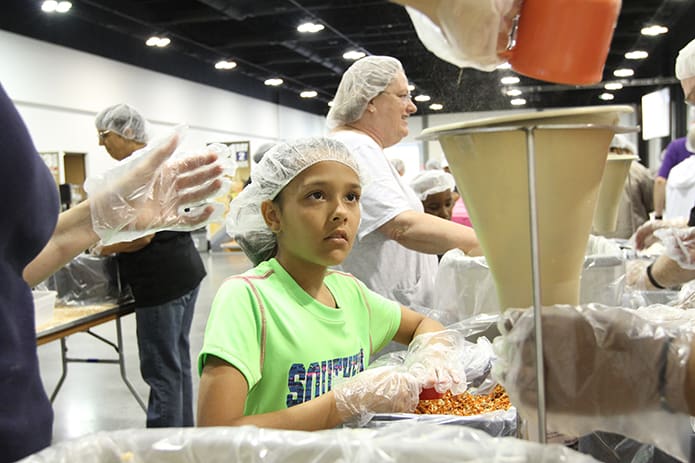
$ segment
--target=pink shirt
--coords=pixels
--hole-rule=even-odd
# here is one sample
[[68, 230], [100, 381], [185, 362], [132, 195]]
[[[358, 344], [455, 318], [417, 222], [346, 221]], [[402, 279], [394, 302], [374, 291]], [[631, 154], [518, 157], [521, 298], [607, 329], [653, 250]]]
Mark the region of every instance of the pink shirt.
[[451, 220], [455, 222], [472, 228], [473, 227], [471, 222], [466, 208], [461, 197], [455, 202], [452, 212]]

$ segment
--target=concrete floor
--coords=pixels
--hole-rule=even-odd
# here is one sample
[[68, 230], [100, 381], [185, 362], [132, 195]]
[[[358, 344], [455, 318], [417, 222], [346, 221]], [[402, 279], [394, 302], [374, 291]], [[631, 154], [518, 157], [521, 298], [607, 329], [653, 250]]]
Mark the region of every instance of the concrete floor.
[[[145, 414], [121, 378], [118, 365], [105, 363], [69, 363], [67, 376], [54, 402], [55, 419], [53, 433], [53, 443], [81, 436], [92, 432], [145, 427]], [[240, 273], [252, 267], [249, 260], [240, 252], [201, 253], [208, 275], [202, 282], [190, 335], [192, 361], [195, 365], [202, 344], [204, 332], [212, 300], [222, 281], [231, 275]], [[146, 404], [149, 389], [140, 376], [135, 327], [135, 315], [131, 314], [121, 319], [127, 376]], [[73, 357], [117, 358], [113, 348], [85, 333], [77, 333], [66, 338], [69, 355]], [[61, 375], [60, 354], [60, 342], [56, 341], [38, 347], [38, 352], [43, 382], [49, 397]], [[95, 333], [116, 342], [116, 323], [112, 321], [94, 328]], [[194, 372], [194, 393], [197, 398], [198, 374]]]

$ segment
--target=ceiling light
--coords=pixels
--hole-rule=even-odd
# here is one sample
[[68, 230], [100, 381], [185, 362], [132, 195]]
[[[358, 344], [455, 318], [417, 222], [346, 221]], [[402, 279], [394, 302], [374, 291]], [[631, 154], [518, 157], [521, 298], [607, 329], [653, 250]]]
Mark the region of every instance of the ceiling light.
[[513, 76], [508, 76], [504, 77], [500, 80], [502, 84], [507, 85], [514, 85], [519, 83], [520, 81], [519, 77]]
[[297, 27], [297, 31], [298, 31], [302, 33], [316, 33], [324, 29], [324, 25], [316, 23], [310, 22], [306, 22], [301, 24]]
[[668, 28], [664, 26], [660, 25], [653, 25], [645, 27], [644, 26], [641, 30], [641, 35], [652, 36], [656, 36], [667, 33], [668, 32]]
[[421, 94], [414, 97], [414, 100], [418, 102], [426, 102], [431, 100], [431, 98], [429, 95]]
[[355, 61], [362, 58], [366, 56], [366, 53], [365, 53], [361, 51], [353, 50], [349, 50], [351, 51], [346, 52], [342, 55], [344, 59], [349, 60], [353, 60]]
[[279, 86], [283, 84], [283, 79], [279, 78], [270, 78], [266, 80], [265, 79], [264, 84], [267, 86]]
[[506, 62], [497, 66], [496, 69], [503, 70], [508, 70], [512, 68], [511, 64], [507, 62]]
[[634, 75], [634, 70], [627, 68], [620, 68], [622, 69], [618, 69], [614, 70], [613, 75], [617, 77], [630, 77]]
[[221, 70], [228, 70], [233, 69], [237, 67], [237, 63], [233, 61], [220, 60], [215, 64], [215, 68]]
[[645, 59], [648, 57], [648, 52], [647, 52], [643, 50], [634, 50], [636, 51], [631, 51], [624, 54], [626, 55], [624, 55], [626, 59], [636, 60]]
[[317, 96], [318, 94], [316, 91], [312, 90], [305, 90], [300, 93], [300, 97], [303, 98], [313, 98]]
[[438, 103], [434, 103], [430, 105], [429, 108], [430, 109], [434, 111], [438, 111], [443, 109], [443, 105]]
[[43, 12], [51, 13], [55, 12], [60, 13], [65, 13], [71, 9], [72, 3], [68, 1], [45, 0], [42, 4], [41, 8]]
[[526, 104], [526, 100], [522, 98], [515, 98], [511, 100], [510, 103], [515, 106], [525, 105]]
[[514, 88], [513, 88], [506, 90], [506, 92], [505, 92], [507, 96], [514, 97], [518, 96], [522, 94], [522, 91], [518, 89]]
[[619, 82], [609, 82], [605, 84], [604, 87], [607, 90], [619, 90], [623, 88], [623, 84]]
[[332, 107], [334, 104], [333, 100], [331, 100], [326, 104], [330, 107]]
[[601, 94], [600, 93], [599, 97], [601, 100], [608, 101], [612, 100], [615, 98], [614, 95], [610, 93], [605, 92]]
[[152, 36], [146, 41], [146, 45], [151, 47], [155, 46], [160, 48], [168, 46], [171, 42], [170, 38], [164, 37]]
[[410, 92], [414, 91], [415, 89], [415, 85], [411, 83], [407, 85], [409, 86], [407, 87]]

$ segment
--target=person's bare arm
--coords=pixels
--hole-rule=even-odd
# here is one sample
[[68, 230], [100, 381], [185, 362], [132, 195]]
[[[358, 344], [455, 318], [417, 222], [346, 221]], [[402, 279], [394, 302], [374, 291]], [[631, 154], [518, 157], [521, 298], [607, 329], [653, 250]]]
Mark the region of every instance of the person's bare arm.
[[695, 279], [695, 270], [684, 269], [674, 260], [664, 255], [657, 258], [654, 262], [651, 269], [651, 273], [654, 279], [661, 286], [668, 288], [678, 286], [688, 281]]
[[653, 198], [655, 217], [659, 217], [663, 216], [665, 205], [666, 178], [659, 176], [657, 176], [654, 181]]
[[482, 255], [482, 251], [475, 233], [473, 229], [433, 215], [411, 210], [400, 214], [382, 226], [378, 230], [389, 238], [410, 249], [420, 252], [431, 254], [442, 254], [454, 248], [459, 248], [469, 255]]
[[60, 214], [53, 234], [44, 248], [25, 268], [23, 272], [23, 278], [30, 286], [34, 286], [41, 282], [61, 268], [79, 254], [97, 242], [99, 238], [92, 228], [89, 200], [86, 200]]
[[310, 431], [334, 428], [342, 422], [337, 411], [333, 392], [329, 392], [307, 402], [275, 412], [247, 416], [243, 415], [248, 389], [248, 385], [244, 376], [233, 365], [213, 356], [208, 356], [200, 382], [197, 415], [198, 426], [231, 426], [252, 425], [268, 428], [301, 430]]
[[130, 253], [138, 251], [150, 244], [155, 235], [151, 234], [137, 239], [132, 241], [124, 242], [120, 243], [116, 243], [112, 245], [104, 246], [100, 251], [100, 255], [109, 255], [119, 253]]
[[393, 340], [407, 346], [412, 341], [415, 336], [425, 333], [444, 330], [444, 326], [440, 323], [426, 317], [422, 314], [401, 305], [401, 322], [398, 330]]

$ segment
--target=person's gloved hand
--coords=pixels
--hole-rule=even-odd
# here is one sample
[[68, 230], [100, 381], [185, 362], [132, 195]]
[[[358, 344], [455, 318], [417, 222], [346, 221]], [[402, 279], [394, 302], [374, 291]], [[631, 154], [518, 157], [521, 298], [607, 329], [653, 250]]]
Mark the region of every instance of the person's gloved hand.
[[434, 388], [437, 392], [442, 393], [451, 390], [454, 395], [464, 392], [467, 388], [465, 366], [466, 359], [464, 347], [473, 344], [465, 340], [462, 334], [455, 330], [448, 329], [441, 331], [421, 334], [415, 337], [409, 345], [403, 365], [409, 373], [415, 376], [424, 389]]
[[343, 422], [356, 420], [359, 425], [364, 425], [375, 413], [386, 413], [413, 412], [417, 406], [421, 386], [415, 377], [400, 367], [392, 366], [385, 366], [366, 370], [351, 378], [334, 385], [332, 389], [335, 398], [337, 411]]
[[652, 262], [651, 260], [639, 259], [626, 261], [626, 286], [630, 289], [640, 291], [652, 291], [659, 289], [653, 285], [649, 279], [647, 273], [647, 268]]
[[144, 235], [163, 230], [191, 231], [205, 224], [216, 209], [211, 204], [200, 204], [219, 191], [223, 184], [221, 176], [224, 170], [218, 148], [210, 149], [206, 153], [191, 155], [178, 154], [172, 157], [180, 136], [175, 134], [163, 142], [144, 149], [130, 156], [102, 175], [88, 178], [84, 185], [89, 197], [93, 229], [100, 236], [103, 245], [124, 241], [131, 241]]
[[[685, 394], [686, 363], [690, 353], [690, 333], [685, 330], [668, 329], [643, 319], [632, 310], [591, 304], [583, 307], [561, 306], [545, 307], [542, 312], [543, 352], [545, 371], [546, 412], [600, 417], [624, 413], [651, 410], [665, 406], [673, 410], [687, 413]], [[495, 339], [495, 348], [498, 358], [493, 367], [493, 375], [506, 389], [515, 405], [522, 407], [535, 407], [537, 402], [534, 319], [532, 310], [508, 310], [498, 324], [502, 336]]]
[[660, 239], [665, 248], [664, 255], [677, 262], [680, 267], [691, 270], [695, 270], [695, 227], [684, 227], [680, 228], [666, 228], [655, 231], [655, 236]]
[[648, 248], [659, 240], [658, 236], [655, 236], [654, 231], [665, 228], [681, 228], [687, 226], [687, 220], [683, 218], [677, 218], [679, 219], [657, 220], [650, 220], [641, 225], [632, 236], [630, 241], [633, 241], [633, 249], [640, 250]]

